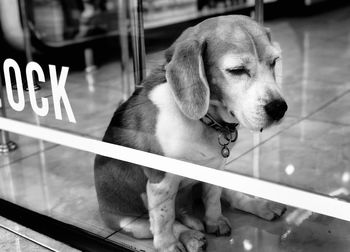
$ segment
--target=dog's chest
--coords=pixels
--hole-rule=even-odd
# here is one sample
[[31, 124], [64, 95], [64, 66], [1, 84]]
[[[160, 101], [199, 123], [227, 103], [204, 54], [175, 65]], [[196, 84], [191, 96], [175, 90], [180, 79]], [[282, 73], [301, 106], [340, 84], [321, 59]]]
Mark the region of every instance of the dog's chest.
[[150, 98], [154, 104], [158, 107], [159, 111], [156, 122], [156, 137], [162, 148], [164, 155], [170, 157], [217, 169], [223, 169], [226, 160], [221, 155], [221, 149], [218, 143], [218, 133], [209, 128], [201, 122], [192, 120], [188, 118], [182, 113], [173, 99], [171, 91], [167, 84], [163, 84], [156, 87], [150, 94]]

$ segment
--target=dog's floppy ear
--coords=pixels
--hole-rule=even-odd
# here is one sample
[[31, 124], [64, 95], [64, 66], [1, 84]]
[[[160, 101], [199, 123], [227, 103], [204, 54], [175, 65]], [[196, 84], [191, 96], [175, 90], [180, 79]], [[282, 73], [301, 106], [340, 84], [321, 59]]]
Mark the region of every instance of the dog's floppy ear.
[[166, 56], [168, 63], [166, 67], [166, 77], [171, 89], [177, 104], [183, 113], [188, 117], [192, 119], [197, 120], [203, 117], [207, 113], [209, 105], [209, 93], [210, 95], [209, 86], [205, 74], [203, 59], [202, 55], [205, 49], [205, 42], [200, 42], [195, 39], [186, 39], [177, 42], [166, 52]]

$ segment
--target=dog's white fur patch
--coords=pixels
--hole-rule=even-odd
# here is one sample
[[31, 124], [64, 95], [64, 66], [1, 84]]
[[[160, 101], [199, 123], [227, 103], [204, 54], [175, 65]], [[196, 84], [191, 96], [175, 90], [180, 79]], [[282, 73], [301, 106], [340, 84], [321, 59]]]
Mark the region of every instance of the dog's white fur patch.
[[156, 105], [159, 110], [156, 127], [156, 137], [162, 148], [164, 155], [168, 157], [174, 158], [217, 169], [222, 168], [225, 164], [225, 160], [220, 153], [221, 150], [218, 144], [218, 133], [214, 130], [208, 127], [198, 120], [193, 120], [185, 116], [178, 107], [174, 100], [170, 87], [168, 83], [164, 83], [154, 88], [149, 95], [150, 100]]
[[176, 243], [177, 239], [174, 233], [173, 227], [175, 220], [175, 207], [174, 209], [176, 195], [181, 178], [175, 175], [167, 173], [163, 180], [159, 183], [147, 183], [147, 191], [150, 222], [150, 229], [153, 234], [154, 238], [154, 244], [155, 248], [162, 251], [172, 246]]

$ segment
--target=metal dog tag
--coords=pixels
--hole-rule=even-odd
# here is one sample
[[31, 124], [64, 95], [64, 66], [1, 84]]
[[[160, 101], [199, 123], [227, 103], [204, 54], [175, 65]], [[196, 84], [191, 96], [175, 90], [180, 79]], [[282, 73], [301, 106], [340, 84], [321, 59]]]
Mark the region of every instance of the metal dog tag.
[[224, 158], [228, 158], [230, 155], [230, 151], [226, 145], [225, 144], [221, 150], [221, 153]]

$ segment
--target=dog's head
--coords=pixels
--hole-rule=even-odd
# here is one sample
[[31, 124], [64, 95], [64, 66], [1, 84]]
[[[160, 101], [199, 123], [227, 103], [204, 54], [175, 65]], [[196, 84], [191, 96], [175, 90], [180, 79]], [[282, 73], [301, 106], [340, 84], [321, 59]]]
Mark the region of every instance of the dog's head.
[[281, 120], [287, 109], [287, 105], [281, 94], [281, 51], [278, 45], [272, 42], [270, 34], [268, 30], [246, 16], [234, 16], [230, 15], [208, 19], [197, 25], [186, 30], [166, 52], [167, 63], [166, 68], [166, 76], [178, 105], [183, 113], [191, 119], [199, 119], [205, 115], [209, 109], [214, 109], [222, 120], [229, 122], [239, 122], [244, 126], [252, 130], [259, 130]]

